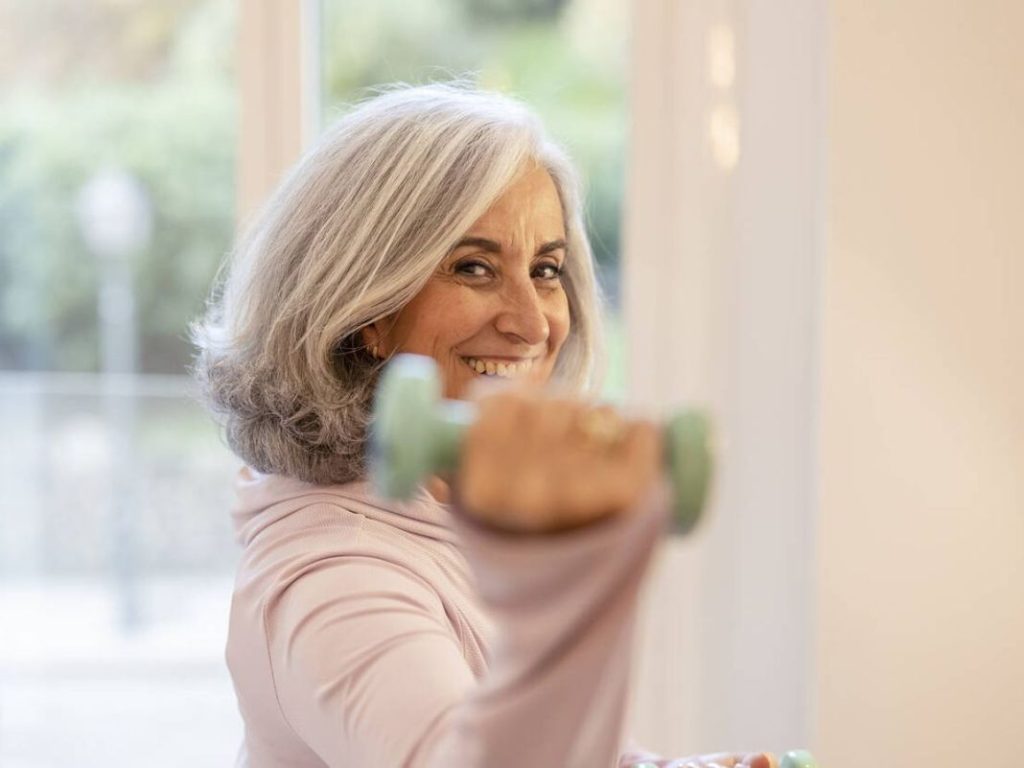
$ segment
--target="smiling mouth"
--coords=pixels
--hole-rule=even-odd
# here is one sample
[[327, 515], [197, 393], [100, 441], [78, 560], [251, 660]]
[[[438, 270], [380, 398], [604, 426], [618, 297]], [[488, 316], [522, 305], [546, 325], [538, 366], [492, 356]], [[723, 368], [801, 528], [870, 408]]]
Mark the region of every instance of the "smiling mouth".
[[468, 357], [459, 358], [478, 375], [508, 378], [517, 378], [528, 374], [534, 363], [534, 359], [530, 358], [517, 361], [499, 361]]

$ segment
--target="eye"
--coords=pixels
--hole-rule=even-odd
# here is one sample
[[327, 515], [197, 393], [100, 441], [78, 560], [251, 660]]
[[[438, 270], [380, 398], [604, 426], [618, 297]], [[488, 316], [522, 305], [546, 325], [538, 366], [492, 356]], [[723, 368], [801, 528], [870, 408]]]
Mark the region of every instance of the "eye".
[[469, 260], [458, 263], [455, 268], [455, 272], [473, 277], [485, 277], [492, 272], [490, 268], [486, 263], [478, 261]]
[[556, 263], [546, 263], [538, 266], [535, 275], [540, 277], [545, 280], [549, 281], [558, 280], [562, 276], [564, 269]]

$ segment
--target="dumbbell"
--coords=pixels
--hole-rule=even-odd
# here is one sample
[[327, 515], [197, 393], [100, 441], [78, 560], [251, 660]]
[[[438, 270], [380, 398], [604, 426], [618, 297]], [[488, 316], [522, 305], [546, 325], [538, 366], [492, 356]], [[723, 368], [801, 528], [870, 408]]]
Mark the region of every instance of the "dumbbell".
[[780, 763], [780, 768], [817, 768], [817, 763], [809, 752], [802, 750], [798, 750], [785, 753]]
[[[476, 417], [476, 404], [464, 401], [442, 399], [440, 378], [433, 358], [402, 353], [392, 359], [383, 373], [377, 390], [370, 439], [370, 472], [375, 491], [386, 498], [409, 499], [422, 479], [433, 473], [456, 470], [458, 463], [463, 434]], [[675, 527], [680, 533], [688, 533], [697, 523], [706, 500], [712, 469], [709, 420], [703, 412], [691, 409], [675, 412], [662, 428], [665, 462], [672, 484]]]

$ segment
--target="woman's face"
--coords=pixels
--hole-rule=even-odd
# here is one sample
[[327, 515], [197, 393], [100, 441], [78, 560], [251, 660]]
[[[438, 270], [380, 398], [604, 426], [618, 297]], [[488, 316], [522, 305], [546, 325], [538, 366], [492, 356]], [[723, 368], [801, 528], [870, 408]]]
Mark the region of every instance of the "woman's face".
[[382, 354], [406, 352], [428, 355], [437, 362], [444, 381], [444, 397], [463, 399], [472, 380], [484, 376], [525, 377], [538, 382], [548, 381], [570, 325], [568, 300], [559, 275], [566, 257], [565, 228], [558, 192], [548, 172], [539, 167], [525, 173], [471, 226], [420, 292], [400, 312], [374, 325]]

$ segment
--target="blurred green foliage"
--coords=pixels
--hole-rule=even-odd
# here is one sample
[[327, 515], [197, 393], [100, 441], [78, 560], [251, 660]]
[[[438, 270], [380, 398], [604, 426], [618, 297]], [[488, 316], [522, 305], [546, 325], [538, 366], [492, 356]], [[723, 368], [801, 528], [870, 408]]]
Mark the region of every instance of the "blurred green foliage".
[[[235, 0], [92, 0], [83, 3], [72, 0], [0, 1], [0, 369], [96, 371], [99, 367], [97, 263], [84, 244], [74, 212], [78, 193], [95, 172], [114, 166], [136, 175], [148, 192], [154, 213], [151, 242], [134, 257], [141, 371], [181, 374], [190, 357], [186, 323], [200, 312], [214, 275], [229, 248], [233, 236], [237, 123], [234, 59]], [[322, 38], [325, 122], [378, 84], [472, 77], [482, 86], [510, 92], [532, 105], [578, 162], [588, 192], [590, 232], [609, 292], [613, 294], [618, 252], [624, 134], [624, 36], [621, 4], [607, 0], [376, 0], [324, 0]]]
[[[235, 25], [229, 0], [200, 3], [42, 3], [30, 12], [25, 3], [2, 9], [7, 21], [20, 23], [31, 38], [34, 24], [48, 25], [42, 40], [52, 49], [40, 68], [27, 40], [23, 71], [3, 71], [5, 86], [0, 112], [0, 368], [95, 371], [99, 365], [97, 261], [83, 241], [75, 212], [80, 190], [96, 172], [114, 167], [136, 175], [148, 193], [154, 217], [151, 242], [134, 256], [140, 370], [179, 373], [189, 358], [186, 321], [201, 309], [213, 275], [230, 244], [234, 226], [234, 175], [237, 131], [232, 46]], [[76, 25], [81, 24], [111, 44], [83, 50]], [[88, 20], [76, 17], [86, 5], [94, 6]], [[73, 19], [55, 19], [66, 8]], [[124, 71], [126, 57], [138, 70]]]
[[626, 58], [625, 6], [610, 0], [421, 0], [413, 4], [402, 0], [379, 0], [371, 5], [355, 0], [330, 0], [324, 4], [323, 32], [325, 121], [330, 121], [345, 105], [366, 95], [375, 84], [396, 82], [419, 83], [461, 77], [521, 98], [537, 111], [556, 140], [566, 146], [581, 172], [587, 194], [588, 229], [608, 292], [615, 299], [619, 248], [625, 136]]

